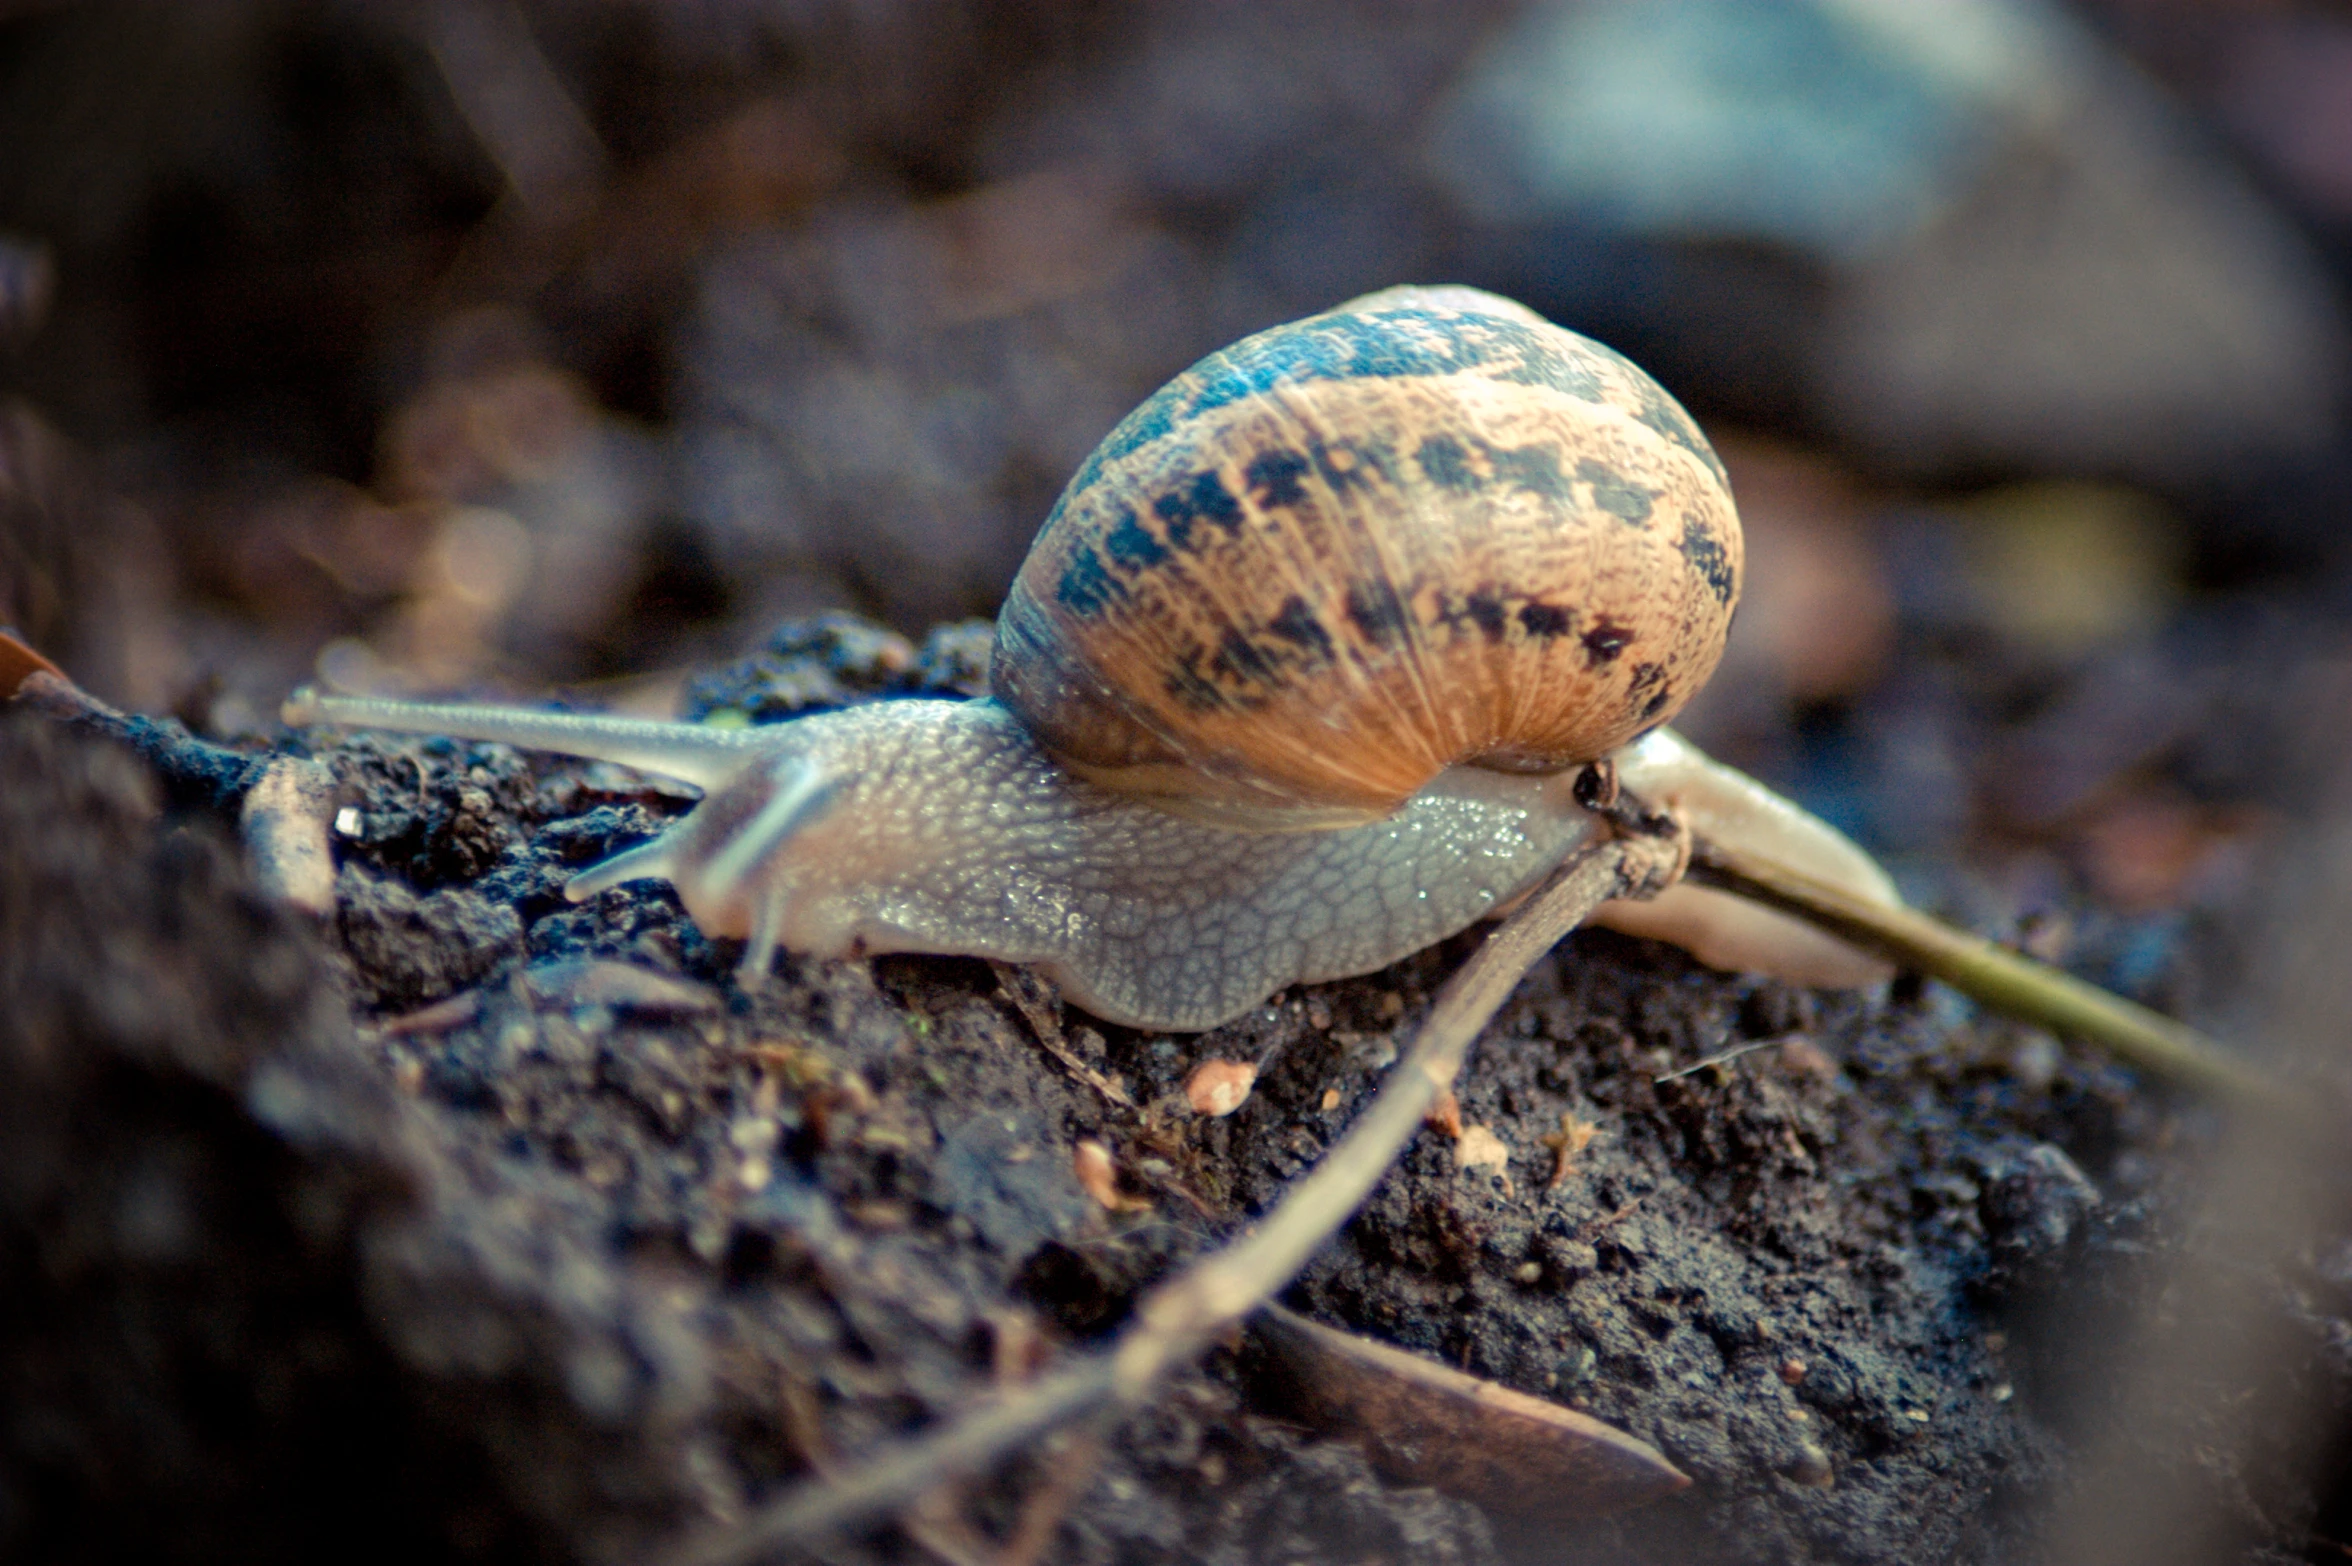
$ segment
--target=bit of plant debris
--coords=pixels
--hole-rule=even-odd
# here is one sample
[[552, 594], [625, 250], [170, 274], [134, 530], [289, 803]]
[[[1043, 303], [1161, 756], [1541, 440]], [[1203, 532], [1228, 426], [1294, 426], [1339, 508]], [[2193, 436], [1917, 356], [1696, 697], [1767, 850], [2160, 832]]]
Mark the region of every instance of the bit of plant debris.
[[1687, 1489], [1690, 1480], [1654, 1449], [1582, 1414], [1353, 1334], [1343, 1333], [1272, 1305], [1253, 1317], [1252, 1339], [1272, 1364], [1281, 1389], [1317, 1427], [1367, 1446], [1385, 1473], [1478, 1501], [1501, 1514], [1579, 1522]]

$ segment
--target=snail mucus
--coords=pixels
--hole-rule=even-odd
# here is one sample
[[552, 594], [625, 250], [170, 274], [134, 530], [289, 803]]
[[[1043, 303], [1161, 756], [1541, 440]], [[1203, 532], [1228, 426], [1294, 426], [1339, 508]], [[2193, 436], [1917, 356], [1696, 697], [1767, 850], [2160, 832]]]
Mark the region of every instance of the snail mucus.
[[[1127, 417], [1084, 464], [1045, 522], [1000, 614], [988, 700], [885, 702], [746, 730], [531, 710], [296, 693], [285, 719], [442, 734], [622, 763], [700, 786], [705, 798], [666, 831], [573, 877], [575, 901], [642, 876], [667, 879], [707, 935], [744, 938], [743, 982], [764, 980], [778, 947], [814, 955], [949, 952], [1037, 965], [1088, 1012], [1130, 1026], [1197, 1031], [1234, 1018], [1287, 985], [1371, 972], [1505, 908], [1601, 827], [1574, 799], [1576, 775], [1606, 757], [1638, 798], [1682, 810], [1696, 828], [1891, 904], [1884, 872], [1836, 831], [1662, 728], [1717, 664], [1740, 585], [1742, 539], [1723, 468], [1687, 413], [1630, 361], [1509, 301], [1465, 287], [1394, 288], [1247, 338], [1193, 366]], [[1684, 885], [1647, 904], [1609, 904], [1602, 921], [1686, 945], [1708, 963], [1830, 986], [1869, 983], [1885, 970], [1825, 934], [1720, 892]]]

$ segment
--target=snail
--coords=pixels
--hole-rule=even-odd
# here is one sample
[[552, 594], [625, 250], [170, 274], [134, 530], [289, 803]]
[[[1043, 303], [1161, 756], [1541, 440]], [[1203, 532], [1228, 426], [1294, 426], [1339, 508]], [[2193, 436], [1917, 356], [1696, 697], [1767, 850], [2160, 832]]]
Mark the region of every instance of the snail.
[[[664, 832], [573, 877], [575, 901], [641, 876], [666, 878], [707, 935], [744, 937], [743, 980], [762, 981], [779, 946], [814, 955], [952, 952], [1038, 965], [1089, 1012], [1125, 1025], [1197, 1031], [1234, 1018], [1288, 984], [1371, 972], [1505, 908], [1600, 828], [1574, 799], [1577, 773], [1608, 756], [1634, 793], [1883, 903], [1894, 899], [1883, 871], [1834, 830], [1662, 728], [1715, 667], [1738, 593], [1742, 543], [1723, 468], [1687, 413], [1631, 362], [1498, 296], [1446, 287], [1391, 289], [1250, 337], [1190, 368], [1119, 424], [1081, 468], [1047, 519], [1001, 611], [987, 700], [885, 702], [752, 729], [296, 692], [285, 720], [437, 733], [618, 762], [700, 786], [705, 799]], [[1762, 968], [1804, 982], [1865, 984], [1883, 969], [1795, 921], [1705, 889], [1679, 886], [1632, 918], [1720, 966]]]

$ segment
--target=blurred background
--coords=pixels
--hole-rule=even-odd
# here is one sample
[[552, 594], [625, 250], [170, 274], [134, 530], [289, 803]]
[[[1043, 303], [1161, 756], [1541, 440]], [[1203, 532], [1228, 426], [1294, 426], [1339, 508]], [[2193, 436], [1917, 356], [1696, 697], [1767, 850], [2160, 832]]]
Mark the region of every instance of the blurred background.
[[1196, 357], [1253, 330], [1398, 281], [1465, 281], [1506, 292], [1642, 361], [1699, 416], [1728, 459], [1751, 538], [1751, 578], [1725, 671], [1684, 724], [1704, 745], [1789, 789], [1897, 863], [1914, 893], [2136, 994], [2187, 1007], [2227, 1005], [2250, 900], [2324, 797], [2352, 708], [2352, 462], [2344, 285], [2352, 278], [2352, 6], [2298, 0], [1535, 0], [1113, 4], [1013, 0], [0, 0], [0, 614], [102, 696], [231, 740], [266, 733], [284, 688], [307, 676], [380, 691], [581, 689], [646, 709], [672, 704], [690, 671], [752, 654], [785, 616], [844, 607], [917, 639], [934, 622], [989, 614], [1064, 479], [1122, 412]]

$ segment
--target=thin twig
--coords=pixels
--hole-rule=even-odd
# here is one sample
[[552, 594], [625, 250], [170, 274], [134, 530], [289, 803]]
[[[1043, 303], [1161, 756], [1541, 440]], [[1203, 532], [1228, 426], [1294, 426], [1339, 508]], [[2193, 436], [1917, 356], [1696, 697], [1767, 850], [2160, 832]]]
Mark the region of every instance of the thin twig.
[[1790, 1036], [1751, 1041], [1706, 1057], [1685, 1066], [1651, 1078], [1653, 1085], [1674, 1081], [1717, 1066], [1726, 1065], [1747, 1055], [1764, 1049], [1781, 1047], [1790, 1042]]
[[2053, 968], [1911, 909], [1878, 905], [1790, 869], [1716, 842], [1693, 840], [1691, 877], [1800, 916], [1858, 945], [1928, 975], [2004, 1013], [2107, 1047], [2138, 1066], [2236, 1100], [2278, 1109], [2288, 1098], [2283, 1085], [2191, 1028]]
[[735, 1525], [698, 1536], [664, 1558], [664, 1566], [749, 1566], [794, 1543], [876, 1520], [904, 1506], [946, 1478], [978, 1471], [1037, 1437], [1104, 1405], [1112, 1397], [1113, 1369], [1109, 1353], [1083, 1356], [926, 1435], [884, 1449], [838, 1475], [807, 1480]]
[[1575, 1238], [1585, 1240], [1612, 1227], [1638, 1209], [1650, 1193], [1645, 1192], [1637, 1195], [1610, 1213], [1581, 1227], [1576, 1231]]
[[1111, 1102], [1123, 1108], [1134, 1109], [1134, 1101], [1122, 1084], [1086, 1062], [1068, 1045], [1057, 1010], [1032, 990], [1032, 983], [1042, 988], [1045, 982], [1028, 971], [1000, 961], [989, 962], [1001, 989], [1028, 1025], [1038, 1043], [1072, 1075]]
[[839, 1477], [807, 1480], [735, 1526], [694, 1537], [665, 1558], [665, 1566], [748, 1566], [796, 1543], [882, 1518], [944, 1480], [977, 1471], [1045, 1432], [1107, 1405], [1123, 1411], [1143, 1404], [1163, 1377], [1205, 1349], [1214, 1337], [1284, 1287], [1320, 1245], [1348, 1219], [1418, 1129], [1429, 1106], [1458, 1075], [1473, 1041], [1530, 966], [1605, 899], [1650, 893], [1679, 867], [1682, 845], [1674, 839], [1637, 838], [1603, 843], [1571, 857], [1483, 943], [1442, 988], [1413, 1045], [1348, 1134], [1291, 1190], [1253, 1233], [1195, 1264], [1147, 1296], [1111, 1350], [1080, 1358], [924, 1436], [883, 1450]]

